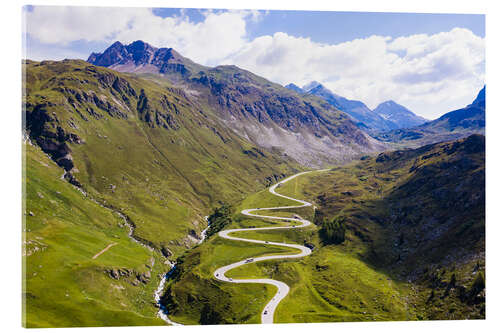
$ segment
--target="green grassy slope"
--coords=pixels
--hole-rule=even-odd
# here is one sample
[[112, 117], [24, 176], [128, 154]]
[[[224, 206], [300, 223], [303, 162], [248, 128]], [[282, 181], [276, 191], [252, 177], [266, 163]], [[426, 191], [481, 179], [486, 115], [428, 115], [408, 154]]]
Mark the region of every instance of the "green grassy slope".
[[[23, 64], [24, 76], [25, 127], [33, 145], [26, 145], [26, 206], [28, 253], [39, 250], [26, 257], [26, 325], [31, 327], [165, 324], [155, 316], [157, 310], [153, 305], [153, 292], [159, 281], [158, 274], [168, 270], [164, 256], [174, 259], [198, 242], [199, 232], [207, 226], [203, 216], [222, 201], [234, 202], [301, 167], [277, 153], [258, 148], [236, 135], [220, 123], [210, 108], [168, 84], [93, 66], [77, 60], [38, 62], [27, 61]], [[102, 205], [120, 212], [135, 226], [133, 237], [155, 248], [153, 252], [131, 241], [127, 236], [128, 230], [121, 218]], [[115, 243], [111, 248], [95, 259], [94, 254]], [[112, 269], [122, 271], [118, 279], [112, 277]], [[86, 199], [70, 182], [89, 194]], [[141, 282], [145, 273], [149, 276], [147, 285]], [[153, 257], [155, 262], [154, 268], [147, 267]]]
[[[232, 277], [269, 277], [286, 282], [291, 288], [290, 294], [278, 305], [275, 322], [357, 321], [484, 318], [484, 292], [481, 288], [480, 278], [484, 273], [484, 137], [473, 136], [459, 141], [382, 154], [342, 167], [334, 168], [327, 172], [306, 174], [286, 183], [279, 188], [280, 193], [314, 202], [317, 207], [315, 225], [304, 229], [280, 231], [253, 231], [238, 234], [257, 239], [314, 245], [313, 254], [298, 261], [293, 260], [261, 262], [242, 266], [228, 273]], [[205, 284], [216, 284], [223, 288], [234, 288], [229, 284], [220, 284], [211, 277], [211, 273], [222, 264], [215, 264], [217, 247], [222, 248], [232, 243], [214, 236], [210, 241], [189, 252], [180, 265], [181, 270], [170, 286], [169, 295], [176, 295], [181, 290], [192, 295], [204, 295], [205, 302], [219, 314], [218, 323], [234, 322], [234, 308], [228, 307], [223, 311], [219, 305], [238, 301], [247, 290], [237, 289], [230, 296], [219, 291], [205, 295]], [[238, 214], [241, 209], [286, 204], [282, 199], [270, 196], [268, 192], [260, 191], [236, 206], [232, 224], [225, 228], [264, 226], [271, 223], [258, 219], [249, 219]], [[327, 245], [320, 235], [321, 218], [330, 219], [339, 215], [346, 216], [346, 240], [340, 245]], [[191, 303], [169, 296], [165, 300], [174, 302], [173, 316], [194, 323], [200, 318], [200, 310]], [[254, 253], [246, 250], [247, 244], [241, 243], [239, 253], [228, 252], [227, 262], [274, 251]], [[255, 319], [269, 298], [261, 300], [260, 307], [251, 308]], [[197, 253], [211, 253], [202, 260], [191, 260]], [[190, 272], [199, 270], [200, 274], [195, 277]], [[289, 216], [290, 212], [283, 211], [280, 215]], [[311, 212], [298, 212], [306, 216]], [[239, 322], [247, 322], [238, 317]]]
[[230, 277], [250, 277], [255, 278], [270, 277], [287, 283], [291, 289], [290, 293], [279, 305], [275, 318], [275, 322], [283, 323], [306, 322], [361, 321], [392, 320], [407, 320], [413, 318], [411, 313], [406, 313], [406, 304], [400, 283], [393, 281], [385, 274], [374, 269], [359, 259], [348, 250], [341, 248], [324, 247], [317, 250], [311, 256], [304, 259], [300, 262], [289, 261], [277, 263], [269, 262], [264, 262], [236, 269], [230, 273]]
[[[80, 192], [66, 181], [59, 179], [63, 171], [37, 147], [26, 144], [25, 178], [23, 184], [26, 190], [25, 223], [23, 229], [23, 304], [24, 308], [23, 325], [30, 327], [149, 325], [164, 325], [163, 321], [156, 317], [156, 310], [152, 303], [154, 291], [159, 282], [158, 275], [168, 270], [169, 266], [164, 264], [161, 256], [132, 241], [128, 236], [128, 230], [119, 216], [89, 200]], [[133, 275], [127, 278], [113, 279], [108, 276], [107, 270], [120, 268], [133, 271]], [[150, 276], [147, 283], [137, 282], [135, 274], [146, 274]], [[110, 244], [116, 244], [96, 258], [91, 259]]]
[[409, 289], [408, 299], [411, 308], [415, 307], [415, 315], [421, 319], [451, 319], [484, 318], [484, 290], [472, 292], [472, 286], [477, 277], [484, 269], [484, 136], [474, 135], [465, 139], [452, 142], [381, 154], [343, 168], [336, 168], [327, 173], [306, 175], [284, 186], [281, 190], [285, 193], [314, 200], [323, 214], [330, 218], [341, 214], [347, 218], [347, 239], [345, 246], [357, 249], [356, 257], [380, 271], [385, 271], [394, 280], [405, 281]]
[[[278, 305], [275, 321], [283, 323], [288, 322], [352, 321], [369, 320], [402, 320], [413, 318], [411, 312], [406, 310], [406, 303], [402, 298], [406, 287], [402, 284], [391, 280], [385, 273], [375, 269], [358, 258], [356, 252], [360, 249], [347, 247], [323, 247], [315, 224], [309, 227], [297, 229], [242, 232], [233, 235], [263, 240], [314, 245], [315, 249], [312, 255], [299, 261], [295, 260], [260, 262], [243, 266], [228, 272], [228, 276], [236, 278], [254, 278], [269, 277], [286, 282], [291, 288], [290, 294]], [[213, 236], [209, 241], [189, 251], [179, 264], [180, 269], [175, 279], [171, 281], [164, 302], [170, 308], [173, 318], [182, 322], [201, 323], [201, 307], [195, 302], [189, 302], [189, 298], [178, 296], [182, 293], [190, 294], [194, 298], [203, 297], [205, 306], [221, 315], [213, 323], [248, 323], [260, 320], [260, 314], [264, 306], [270, 300], [270, 293], [260, 298], [258, 304], [244, 311], [251, 311], [252, 321], [247, 321], [232, 304], [240, 301], [246, 296], [248, 285], [243, 286], [219, 282], [212, 277], [213, 271], [220, 266], [248, 257], [254, 257], [277, 252], [275, 247], [230, 241]], [[291, 201], [270, 195], [268, 191], [262, 191], [247, 198], [239, 204], [233, 216], [233, 223], [225, 228], [252, 227], [261, 227], [269, 225], [280, 225], [286, 223], [245, 217], [238, 213], [243, 208], [297, 204]], [[289, 216], [296, 212], [304, 217], [313, 218], [313, 212], [311, 207], [293, 210], [275, 211], [271, 215]], [[207, 285], [217, 285], [220, 289], [213, 289], [210, 293], [206, 294]], [[236, 252], [226, 250], [226, 246], [237, 246], [240, 251]], [[221, 288], [228, 288], [232, 290], [231, 294], [224, 293]], [[286, 187], [294, 188], [294, 181], [290, 181]], [[254, 247], [258, 247], [262, 250], [255, 253]], [[284, 252], [293, 253], [290, 249], [283, 249]], [[263, 287], [255, 284], [255, 288]]]
[[[221, 282], [214, 279], [213, 274], [216, 268], [244, 258], [248, 256], [258, 256], [269, 253], [282, 253], [288, 251], [279, 247], [227, 241], [214, 236], [206, 242], [190, 250], [178, 260], [178, 269], [171, 280], [167, 284], [166, 291], [162, 301], [166, 306], [169, 312], [169, 316], [172, 320], [185, 324], [249, 323], [259, 323], [261, 310], [265, 300], [270, 298], [276, 292], [275, 287], [258, 284], [235, 285]], [[207, 312], [213, 314], [212, 320], [205, 321], [203, 314]]]
[[26, 62], [24, 69], [26, 73], [26, 126], [32, 141], [40, 146], [74, 177], [93, 198], [121, 210], [136, 224], [136, 236], [149, 242], [157, 249], [165, 248], [176, 256], [196, 242], [194, 238], [206, 226], [202, 216], [221, 201], [235, 201], [276, 179], [297, 169], [292, 162], [272, 152], [260, 149], [237, 136], [214, 117], [211, 109], [193, 97], [163, 82], [141, 79], [134, 75], [119, 73], [81, 61], [69, 60], [60, 62]]

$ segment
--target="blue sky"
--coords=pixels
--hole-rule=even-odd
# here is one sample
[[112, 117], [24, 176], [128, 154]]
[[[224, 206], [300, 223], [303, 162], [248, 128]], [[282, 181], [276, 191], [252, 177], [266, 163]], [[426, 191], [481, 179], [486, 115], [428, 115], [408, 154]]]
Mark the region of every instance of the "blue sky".
[[235, 64], [283, 85], [293, 82], [300, 86], [314, 80], [322, 83], [333, 91], [348, 98], [360, 100], [372, 108], [384, 101], [392, 99], [418, 114], [431, 119], [470, 103], [484, 83], [484, 51], [485, 29], [484, 15], [302, 11], [236, 11], [187, 9], [95, 7], [55, 7], [38, 6], [25, 8], [26, 28], [26, 56], [33, 60], [75, 58], [86, 59], [91, 52], [101, 52], [116, 39], [126, 43], [141, 39], [158, 47], [172, 47], [185, 56], [203, 65]]
[[[485, 37], [485, 26], [484, 15], [464, 14], [387, 13], [363, 12], [302, 11], [278, 11], [263, 11], [266, 13], [258, 23], [250, 24], [248, 28], [249, 37], [253, 38], [263, 35], [270, 35], [276, 32], [286, 32], [291, 35], [299, 37], [309, 37], [313, 40], [320, 43], [339, 43], [375, 35], [379, 35], [396, 37], [422, 33], [433, 34], [459, 27], [468, 29], [480, 37]], [[155, 8], [154, 13], [159, 16], [164, 17], [180, 14], [181, 9], [169, 8]], [[204, 17], [198, 9], [183, 9], [193, 22], [203, 21]]]

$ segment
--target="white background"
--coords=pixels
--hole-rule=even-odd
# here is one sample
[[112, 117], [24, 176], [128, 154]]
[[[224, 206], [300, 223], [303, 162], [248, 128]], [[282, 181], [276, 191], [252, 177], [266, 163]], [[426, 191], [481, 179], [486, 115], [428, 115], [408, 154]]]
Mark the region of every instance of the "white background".
[[[395, 12], [456, 13], [486, 14], [486, 53], [487, 115], [487, 211], [486, 225], [487, 231], [487, 259], [486, 282], [487, 286], [486, 321], [389, 322], [383, 323], [286, 324], [269, 326], [245, 325], [129, 328], [84, 328], [77, 331], [108, 332], [156, 332], [163, 331], [189, 333], [200, 332], [209, 333], [218, 332], [222, 333], [231, 332], [247, 333], [257, 330], [265, 332], [303, 332], [307, 330], [322, 332], [347, 331], [392, 332], [481, 332], [500, 331], [500, 313], [499, 294], [500, 284], [498, 264], [499, 246], [499, 200], [497, 196], [500, 145], [499, 100], [498, 78], [500, 56], [499, 51], [500, 13], [497, 1], [477, 0], [419, 0], [415, 1], [379, 0], [373, 1], [351, 0], [347, 1], [293, 0], [252, 0], [231, 1], [215, 0], [166, 0], [162, 1], [156, 0], [89, 0], [31, 1], [3, 1], [1, 8], [1, 42], [0, 137], [0, 182], [1, 186], [0, 208], [0, 241], [1, 247], [0, 258], [0, 330], [6, 332], [22, 331], [21, 323], [21, 133], [21, 6], [27, 4], [101, 6], [130, 6], [192, 8], [273, 9]], [[64, 332], [70, 329], [58, 329], [57, 332]], [[55, 329], [45, 329], [44, 332], [51, 332]]]

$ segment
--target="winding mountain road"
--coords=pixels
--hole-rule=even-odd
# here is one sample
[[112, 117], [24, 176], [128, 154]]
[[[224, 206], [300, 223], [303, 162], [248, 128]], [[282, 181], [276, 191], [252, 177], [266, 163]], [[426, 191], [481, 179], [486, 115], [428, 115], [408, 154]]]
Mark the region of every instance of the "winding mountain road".
[[[282, 246], [300, 250], [300, 253], [294, 254], [273, 255], [254, 258], [248, 258], [217, 269], [214, 273], [214, 277], [221, 281], [235, 283], [255, 283], [270, 284], [276, 286], [278, 290], [271, 300], [266, 305], [261, 315], [261, 322], [265, 324], [269, 324], [273, 323], [275, 309], [283, 298], [285, 298], [290, 289], [288, 285], [281, 281], [270, 279], [234, 279], [226, 277], [225, 273], [235, 268], [247, 264], [267, 260], [283, 259], [300, 258], [311, 254], [311, 249], [301, 245], [249, 239], [231, 236], [229, 234], [242, 231], [269, 230], [299, 228], [310, 226], [311, 222], [297, 215], [294, 218], [262, 215], [251, 213], [262, 210], [275, 210], [307, 207], [313, 205], [306, 201], [289, 197], [275, 192], [276, 188], [282, 184], [304, 174], [318, 171], [308, 171], [296, 174], [281, 181], [269, 188], [269, 192], [277, 196], [285, 198], [300, 203], [300, 205], [263, 208], [244, 209], [241, 213], [247, 216], [279, 220], [283, 220], [300, 222], [301, 225], [291, 226], [253, 228], [232, 229], [220, 231], [218, 235], [223, 238], [237, 241]], [[327, 171], [326, 170], [317, 170], [319, 171]]]

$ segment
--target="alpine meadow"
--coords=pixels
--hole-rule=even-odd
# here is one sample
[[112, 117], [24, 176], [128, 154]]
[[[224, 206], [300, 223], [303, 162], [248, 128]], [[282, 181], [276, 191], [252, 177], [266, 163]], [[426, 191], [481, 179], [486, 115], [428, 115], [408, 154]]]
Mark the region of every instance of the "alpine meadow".
[[[486, 88], [484, 82], [484, 15], [281, 11], [253, 11], [153, 8], [26, 6], [23, 10], [26, 45], [22, 61], [23, 171], [23, 284], [23, 326], [31, 328], [72, 327], [247, 324], [485, 319], [485, 132]], [[393, 31], [395, 22], [405, 22], [403, 32]], [[379, 24], [368, 35], [368, 22]]]

